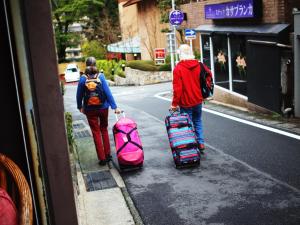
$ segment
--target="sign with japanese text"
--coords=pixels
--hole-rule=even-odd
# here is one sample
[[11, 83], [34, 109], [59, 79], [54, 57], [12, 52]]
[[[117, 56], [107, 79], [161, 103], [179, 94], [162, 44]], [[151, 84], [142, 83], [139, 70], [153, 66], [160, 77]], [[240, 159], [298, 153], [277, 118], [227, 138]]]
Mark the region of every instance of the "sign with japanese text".
[[205, 18], [208, 19], [223, 19], [242, 18], [255, 18], [255, 14], [254, 7], [255, 9], [254, 0], [240, 0], [242, 1], [237, 1], [218, 4], [215, 4], [205, 5]]
[[155, 48], [154, 53], [155, 61], [156, 65], [160, 64], [164, 64], [165, 62], [166, 53], [166, 49], [164, 48]]

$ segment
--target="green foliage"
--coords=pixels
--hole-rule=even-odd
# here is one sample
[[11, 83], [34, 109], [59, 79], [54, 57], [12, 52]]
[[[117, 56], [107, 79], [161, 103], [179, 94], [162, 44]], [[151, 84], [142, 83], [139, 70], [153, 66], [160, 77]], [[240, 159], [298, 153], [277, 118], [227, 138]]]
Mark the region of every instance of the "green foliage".
[[158, 69], [154, 64], [154, 62], [150, 60], [132, 60], [134, 61], [129, 61], [126, 66], [133, 68], [131, 69], [136, 69], [144, 71], [157, 71]]
[[[105, 75], [106, 79], [114, 81], [114, 75], [119, 75], [117, 76], [125, 77], [125, 74], [123, 70], [122, 69], [122, 64], [125, 64], [125, 61], [123, 60], [121, 60], [117, 62], [114, 60], [97, 60], [96, 64], [99, 71], [103, 71], [104, 75]], [[112, 74], [113, 73], [115, 74]]]
[[65, 112], [65, 121], [66, 125], [67, 137], [70, 149], [72, 152], [73, 147], [72, 147], [74, 143], [73, 130], [72, 121], [73, 123], [72, 114], [69, 112]]
[[167, 56], [166, 54], [165, 62], [166, 64], [170, 64], [171, 62], [171, 56], [169, 53]]
[[[168, 23], [169, 21], [169, 11], [171, 11], [172, 7], [172, 0], [156, 0], [158, 8], [160, 9], [160, 17], [161, 15], [160, 22], [163, 23]], [[175, 0], [176, 9], [179, 9], [180, 4], [182, 4], [186, 3], [186, 0]]]
[[102, 44], [98, 41], [95, 40], [91, 41], [86, 41], [81, 47], [83, 56], [86, 57], [93, 56], [97, 59], [105, 59], [106, 54], [106, 50]]
[[171, 71], [171, 64], [165, 64], [160, 66], [159, 67], [159, 71]]
[[[82, 33], [87, 40], [97, 40], [104, 45], [110, 44], [119, 40], [120, 31], [118, 9], [118, 1], [106, 0], [51, 0], [52, 6], [52, 14], [55, 33], [57, 52], [59, 63], [65, 62], [65, 49], [68, 47], [77, 47], [82, 40]], [[82, 24], [83, 31], [80, 33], [69, 33], [69, 26], [76, 22]], [[98, 59], [105, 58], [101, 56]], [[102, 50], [99, 54], [103, 54]]]
[[196, 59], [200, 60], [200, 57], [201, 55], [199, 50], [194, 50], [194, 54], [195, 58]]

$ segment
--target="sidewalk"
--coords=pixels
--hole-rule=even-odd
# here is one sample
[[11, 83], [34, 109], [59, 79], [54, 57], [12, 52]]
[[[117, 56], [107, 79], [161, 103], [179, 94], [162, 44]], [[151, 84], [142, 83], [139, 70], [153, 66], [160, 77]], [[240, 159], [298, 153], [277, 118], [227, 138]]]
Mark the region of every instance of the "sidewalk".
[[[84, 115], [73, 111], [73, 129], [75, 144], [75, 148], [74, 153], [75, 157], [77, 181], [77, 194], [76, 201], [79, 224], [82, 225], [127, 225], [142, 224], [141, 220], [127, 192], [124, 182], [112, 162], [104, 166], [98, 165], [98, 162], [91, 132]], [[113, 143], [111, 143], [113, 152]]]
[[[105, 166], [99, 166], [94, 145], [89, 126], [84, 115], [76, 111], [72, 111], [73, 121], [74, 136], [76, 148], [75, 153], [76, 157], [76, 170], [78, 189], [77, 205], [79, 224], [82, 225], [124, 225], [143, 224], [143, 223], [127, 191], [124, 183], [119, 173], [117, 166], [116, 159], [114, 158], [115, 163], [111, 163]], [[220, 103], [212, 100], [205, 103], [204, 108], [254, 122], [299, 135], [300, 133], [300, 119], [286, 119], [248, 112], [246, 109]], [[113, 113], [110, 113], [109, 129], [111, 141], [111, 149], [113, 153], [115, 151], [111, 131], [112, 122], [115, 121]], [[171, 98], [171, 94], [165, 94], [164, 97]]]

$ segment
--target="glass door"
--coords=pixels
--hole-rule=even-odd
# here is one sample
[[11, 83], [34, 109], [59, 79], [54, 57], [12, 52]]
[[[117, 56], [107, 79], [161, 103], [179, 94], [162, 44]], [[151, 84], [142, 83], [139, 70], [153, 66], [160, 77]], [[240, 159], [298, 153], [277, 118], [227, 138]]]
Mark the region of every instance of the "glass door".
[[228, 52], [227, 36], [225, 35], [216, 35], [212, 37], [213, 43], [214, 60], [215, 78], [215, 84], [224, 88], [229, 89], [229, 82]]
[[243, 95], [247, 96], [247, 70], [246, 49], [246, 41], [244, 36], [237, 36], [233, 37], [230, 37], [231, 48], [232, 68], [232, 82], [233, 91]]

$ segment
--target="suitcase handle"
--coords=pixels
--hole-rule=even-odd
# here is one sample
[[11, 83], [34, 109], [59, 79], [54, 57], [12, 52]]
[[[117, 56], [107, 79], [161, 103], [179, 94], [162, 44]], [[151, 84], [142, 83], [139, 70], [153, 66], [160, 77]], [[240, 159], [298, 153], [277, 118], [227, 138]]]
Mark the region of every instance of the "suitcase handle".
[[[120, 120], [119, 119], [118, 114], [116, 112], [115, 115], [116, 121]], [[125, 118], [125, 112], [122, 110], [121, 112], [123, 117]]]
[[180, 108], [179, 107], [174, 111], [170, 109], [169, 110], [170, 115], [177, 114], [181, 113], [180, 112]]

